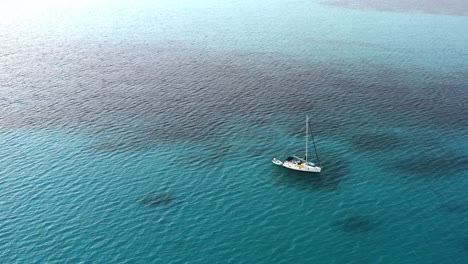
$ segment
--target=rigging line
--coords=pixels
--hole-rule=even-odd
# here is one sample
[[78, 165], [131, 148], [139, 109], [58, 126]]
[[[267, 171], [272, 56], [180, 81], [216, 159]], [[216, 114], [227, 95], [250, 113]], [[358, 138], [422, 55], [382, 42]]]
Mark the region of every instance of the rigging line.
[[306, 143], [305, 158], [306, 163], [307, 163], [308, 157], [308, 127], [309, 129], [308, 115], [306, 115]]
[[308, 124], [309, 126], [309, 130], [311, 131], [311, 135], [313, 143], [314, 149], [316, 156], [318, 165], [320, 168], [320, 162], [318, 154], [316, 148], [314, 137], [310, 124]]

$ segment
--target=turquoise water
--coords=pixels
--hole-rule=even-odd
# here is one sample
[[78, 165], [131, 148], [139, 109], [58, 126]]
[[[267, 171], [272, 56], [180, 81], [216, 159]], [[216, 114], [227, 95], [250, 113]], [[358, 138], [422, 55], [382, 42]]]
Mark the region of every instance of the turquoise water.
[[[399, 10], [391, 12], [327, 4], [319, 1], [276, 1], [136, 1], [64, 3], [49, 1], [39, 6], [0, 2], [0, 145], [0, 263], [420, 263], [468, 263], [468, 118], [468, 46], [468, 17]], [[321, 175], [305, 175], [272, 165], [271, 158], [304, 153], [304, 114], [310, 115], [323, 168]]]

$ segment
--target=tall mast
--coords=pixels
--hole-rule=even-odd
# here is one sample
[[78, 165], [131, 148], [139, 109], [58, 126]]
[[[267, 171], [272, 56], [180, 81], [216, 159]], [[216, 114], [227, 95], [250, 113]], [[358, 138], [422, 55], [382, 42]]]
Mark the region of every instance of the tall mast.
[[314, 149], [315, 152], [318, 165], [320, 168], [320, 162], [316, 148], [314, 137], [312, 132], [311, 134], [312, 136], [312, 138]]
[[307, 164], [308, 154], [308, 115], [306, 115], [306, 145], [305, 160]]

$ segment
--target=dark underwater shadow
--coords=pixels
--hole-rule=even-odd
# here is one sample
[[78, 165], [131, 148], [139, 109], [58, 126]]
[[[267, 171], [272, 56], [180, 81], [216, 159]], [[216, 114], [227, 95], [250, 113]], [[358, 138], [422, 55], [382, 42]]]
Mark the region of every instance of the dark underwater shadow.
[[348, 233], [366, 233], [370, 231], [375, 229], [379, 224], [377, 221], [370, 216], [366, 215], [358, 214], [354, 214], [356, 215], [347, 216], [339, 220], [332, 223], [332, 226], [341, 231]]
[[449, 177], [462, 171], [468, 170], [468, 155], [453, 152], [435, 153], [429, 153], [420, 153], [411, 155], [406, 158], [395, 161], [387, 165], [390, 169], [399, 171], [401, 174], [415, 177], [439, 179]]
[[408, 145], [408, 142], [404, 139], [394, 134], [369, 133], [363, 133], [365, 134], [360, 134], [352, 136], [351, 141], [352, 146], [357, 149], [363, 151], [381, 151], [398, 148]]
[[461, 239], [459, 243], [460, 243], [460, 245], [461, 249], [465, 252], [468, 252], [468, 237], [464, 237], [466, 238]]
[[151, 207], [165, 206], [170, 205], [176, 202], [176, 197], [169, 193], [159, 192], [154, 192], [156, 193], [151, 193], [138, 200], [139, 203], [144, 206]]
[[[210, 138], [220, 138], [222, 127], [224, 121], [212, 120], [210, 124], [198, 124], [194, 122], [184, 121], [186, 126], [184, 127], [179, 124], [181, 122], [174, 124], [166, 124], [162, 125], [158, 124], [148, 124], [147, 127], [129, 128], [123, 128], [119, 132], [114, 135], [114, 139], [110, 139], [104, 138], [97, 141], [89, 146], [90, 149], [98, 153], [108, 153], [132, 151], [146, 151], [152, 148], [161, 142], [168, 143], [168, 142], [177, 144], [189, 142], [202, 142], [206, 141]], [[224, 144], [220, 146], [220, 151], [223, 153], [227, 153], [226, 148], [230, 148]], [[200, 157], [200, 155], [196, 155], [195, 156]]]
[[453, 201], [453, 202], [444, 203], [440, 206], [443, 211], [447, 213], [451, 213], [455, 214], [460, 213], [467, 213], [468, 211], [468, 202]]

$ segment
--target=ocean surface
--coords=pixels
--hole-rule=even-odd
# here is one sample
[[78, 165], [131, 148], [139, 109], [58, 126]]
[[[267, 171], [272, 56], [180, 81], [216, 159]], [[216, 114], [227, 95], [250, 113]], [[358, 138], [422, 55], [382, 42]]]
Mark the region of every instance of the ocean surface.
[[[303, 0], [151, 1], [47, 1], [0, 1], [0, 263], [401, 263], [468, 263], [468, 5], [466, 1], [336, 1]], [[272, 165], [271, 159], [304, 154], [305, 114], [309, 115], [323, 169], [321, 174], [303, 174]]]

